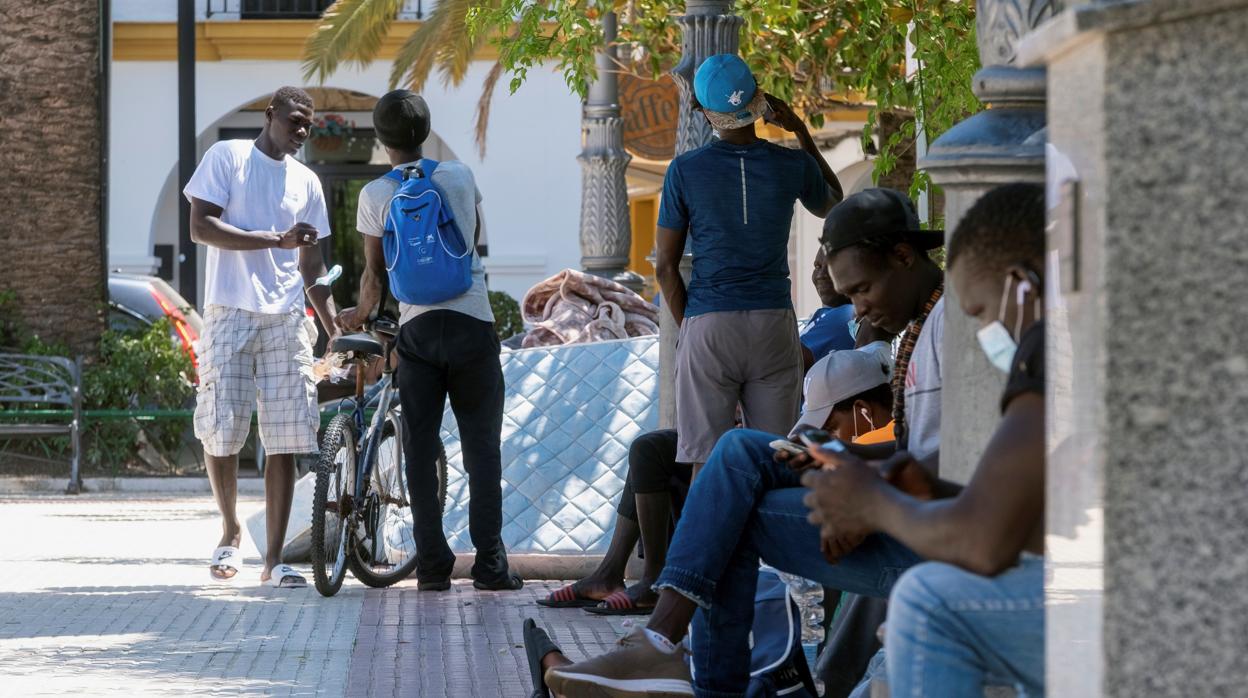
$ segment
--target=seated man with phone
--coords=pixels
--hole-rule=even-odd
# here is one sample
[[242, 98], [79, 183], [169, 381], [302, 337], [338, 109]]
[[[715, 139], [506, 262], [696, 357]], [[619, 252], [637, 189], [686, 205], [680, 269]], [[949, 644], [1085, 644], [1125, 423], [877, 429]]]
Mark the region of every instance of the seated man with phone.
[[888, 682], [892, 695], [953, 696], [981, 695], [984, 684], [1014, 684], [1022, 695], [1044, 695], [1045, 666], [1044, 613], [1045, 454], [1044, 337], [1042, 311], [1045, 240], [1045, 195], [1040, 185], [1013, 184], [988, 192], [964, 217], [948, 248], [948, 269], [963, 311], [979, 322], [978, 340], [992, 365], [1010, 376], [1001, 399], [1001, 418], [967, 486], [939, 480], [906, 453], [879, 464], [869, 464], [844, 451], [812, 450], [823, 469], [804, 476], [811, 522], [821, 526], [822, 545], [836, 550], [840, 540], [871, 536], [840, 565], [856, 568], [867, 550], [899, 545], [927, 560], [904, 573], [892, 589], [886, 635]]
[[[749, 681], [749, 643], [760, 551], [767, 550], [767, 564], [834, 588], [884, 598], [898, 575], [921, 558], [891, 539], [869, 540], [854, 551], [860, 565], [829, 565], [850, 551], [856, 542], [848, 538], [823, 546], [827, 562], [816, 553], [821, 546], [817, 529], [807, 523], [799, 472], [780, 461], [770, 445], [776, 436], [741, 428], [721, 437], [690, 493], [685, 512], [669, 550], [667, 564], [656, 586], [661, 595], [648, 625], [621, 639], [621, 650], [574, 665], [543, 659], [547, 681], [556, 692], [595, 690], [613, 696], [648, 691], [668, 695], [693, 694], [680, 643], [693, 619], [693, 666], [699, 693], [741, 695]], [[854, 301], [856, 316], [878, 329], [905, 333], [893, 366], [893, 411], [898, 441], [922, 452], [934, 452], [939, 433], [940, 375], [938, 349], [943, 328], [943, 273], [926, 252], [943, 244], [942, 232], [922, 230], [911, 203], [900, 192], [870, 188], [836, 205], [825, 221], [823, 239], [834, 284]], [[878, 446], [891, 454], [894, 443]]]
[[[660, 594], [648, 629], [638, 627], [622, 641], [626, 648], [573, 666], [552, 647], [540, 654], [552, 691], [561, 696], [575, 683], [590, 684], [609, 695], [634, 695], [638, 690], [666, 695], [674, 687], [682, 687], [686, 694], [692, 693], [688, 670], [678, 654], [661, 652], [669, 646], [674, 651], [700, 604], [670, 587], [696, 580], [703, 556], [722, 561], [731, 551], [725, 552], [723, 526], [745, 526], [738, 518], [750, 515], [751, 503], [767, 490], [779, 486], [797, 489], [800, 472], [775, 461], [767, 444], [801, 454], [807, 446], [740, 428], [723, 437], [715, 453], [736, 451], [724, 446], [738, 441], [737, 434], [756, 442], [764, 436], [766, 469], [747, 460], [711, 458], [717, 466], [704, 469], [685, 504], [681, 521], [668, 552], [667, 562], [654, 587]], [[861, 349], [834, 351], [812, 366], [806, 382], [806, 407], [790, 439], [799, 439], [808, 429], [849, 441], [887, 423], [891, 414], [892, 393], [889, 386], [892, 353], [887, 342], [877, 342]], [[699, 639], [695, 647], [715, 646], [703, 662], [713, 661], [717, 667], [709, 672], [717, 675], [736, 662], [747, 669], [748, 682], [749, 644], [739, 648], [743, 654], [721, 654], [717, 643]], [[747, 581], [723, 580], [718, 588], [730, 592], [752, 610], [758, 567], [756, 558]], [[670, 641], [661, 648], [647, 640], [656, 637], [656, 625], [665, 629], [660, 636]], [[796, 517], [806, 528], [804, 508]], [[695, 619], [695, 629], [706, 629], [706, 624]], [[736, 477], [742, 473], [752, 473], [751, 479]], [[705, 665], [695, 664], [700, 676]], [[747, 619], [744, 628], [747, 635], [751, 627]], [[695, 522], [686, 528], [683, 521]]]

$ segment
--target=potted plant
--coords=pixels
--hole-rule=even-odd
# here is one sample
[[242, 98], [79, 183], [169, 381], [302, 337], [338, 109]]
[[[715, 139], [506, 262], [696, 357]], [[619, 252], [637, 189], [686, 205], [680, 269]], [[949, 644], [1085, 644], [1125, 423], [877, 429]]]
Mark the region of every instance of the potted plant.
[[367, 162], [371, 159], [373, 148], [373, 137], [356, 132], [355, 123], [338, 114], [326, 114], [314, 121], [309, 140], [308, 157], [311, 162]]

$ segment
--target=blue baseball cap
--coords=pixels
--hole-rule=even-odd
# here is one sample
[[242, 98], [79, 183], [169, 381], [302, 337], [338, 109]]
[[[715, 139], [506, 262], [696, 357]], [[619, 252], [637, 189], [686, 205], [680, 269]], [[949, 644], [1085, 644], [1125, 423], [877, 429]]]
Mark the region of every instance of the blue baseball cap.
[[716, 129], [725, 130], [745, 127], [755, 122], [765, 114], [768, 108], [764, 95], [747, 64], [735, 54], [718, 54], [707, 58], [699, 67], [694, 76], [694, 93], [708, 119]]

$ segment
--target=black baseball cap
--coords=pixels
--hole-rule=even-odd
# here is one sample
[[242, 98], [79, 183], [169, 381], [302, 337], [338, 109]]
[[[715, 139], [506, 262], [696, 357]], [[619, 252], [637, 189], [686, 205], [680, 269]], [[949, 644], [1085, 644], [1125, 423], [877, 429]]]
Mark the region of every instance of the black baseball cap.
[[407, 89], [400, 89], [389, 92], [379, 99], [373, 110], [373, 119], [376, 136], [384, 146], [400, 150], [413, 150], [421, 146], [430, 133], [430, 114], [428, 106], [423, 97]]
[[922, 229], [916, 212], [910, 199], [899, 191], [883, 188], [870, 188], [848, 197], [834, 207], [825, 219], [821, 242], [827, 254], [861, 243], [870, 238], [897, 236], [899, 241], [909, 243], [921, 250], [932, 250], [944, 245], [944, 231]]

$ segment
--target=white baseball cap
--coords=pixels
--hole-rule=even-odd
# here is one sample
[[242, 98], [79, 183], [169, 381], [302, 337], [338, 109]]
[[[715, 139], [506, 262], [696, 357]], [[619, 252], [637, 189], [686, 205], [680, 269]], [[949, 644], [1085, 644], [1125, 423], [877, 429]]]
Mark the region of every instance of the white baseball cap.
[[836, 404], [879, 386], [889, 383], [893, 361], [891, 345], [881, 340], [858, 349], [833, 351], [813, 365], [805, 379], [805, 404], [798, 424], [822, 429]]

